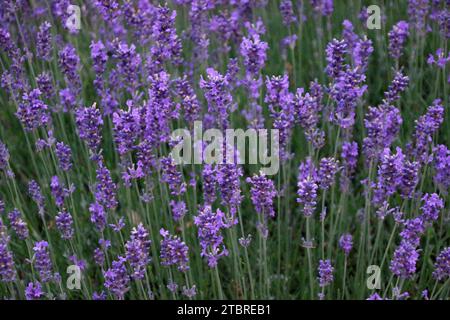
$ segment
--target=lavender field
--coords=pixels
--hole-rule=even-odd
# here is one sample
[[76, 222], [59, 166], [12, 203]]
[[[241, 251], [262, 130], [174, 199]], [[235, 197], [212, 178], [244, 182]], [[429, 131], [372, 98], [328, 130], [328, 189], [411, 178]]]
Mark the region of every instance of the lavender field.
[[[26, 300], [107, 299], [309, 299], [430, 300], [450, 298], [450, 152], [449, 72], [450, 0], [357, 1], [353, 0], [182, 0], [2, 0], [0, 12], [0, 298]], [[230, 131], [266, 133], [269, 158], [250, 160], [261, 149], [252, 148], [248, 134], [244, 150], [237, 150], [234, 139], [205, 136]], [[184, 140], [173, 132], [194, 135], [199, 124], [204, 138], [191, 144], [196, 162], [183, 150], [184, 163], [177, 161], [175, 151]], [[206, 160], [231, 150], [232, 156]]]

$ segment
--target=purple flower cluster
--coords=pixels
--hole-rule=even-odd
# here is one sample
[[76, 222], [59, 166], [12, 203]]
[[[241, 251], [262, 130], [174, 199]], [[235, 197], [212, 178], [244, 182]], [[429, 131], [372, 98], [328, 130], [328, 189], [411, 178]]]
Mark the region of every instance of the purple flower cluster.
[[44, 241], [36, 242], [33, 248], [34, 256], [33, 263], [34, 261], [34, 266], [39, 274], [40, 278], [42, 282], [49, 282], [55, 278], [52, 270], [53, 268], [48, 249], [48, 242]]
[[151, 260], [149, 253], [151, 243], [148, 232], [141, 223], [138, 226], [132, 229], [130, 239], [125, 245], [126, 253], [126, 259], [130, 264], [130, 265], [133, 270], [132, 278], [136, 279], [143, 279], [146, 271], [147, 266]]
[[184, 272], [189, 270], [189, 252], [188, 254], [189, 249], [187, 245], [176, 236], [170, 235], [168, 231], [162, 228], [160, 231], [160, 235], [164, 238], [161, 241], [161, 264], [167, 266], [175, 265], [179, 271]]
[[19, 238], [24, 241], [29, 236], [29, 232], [27, 224], [22, 218], [22, 216], [19, 210], [15, 208], [15, 209], [8, 214], [8, 218], [10, 222], [11, 227]]
[[273, 206], [273, 201], [277, 194], [274, 183], [271, 179], [268, 179], [265, 175], [261, 173], [260, 175], [255, 175], [251, 178], [247, 178], [246, 181], [247, 183], [251, 184], [251, 191], [250, 189], [251, 198], [257, 212], [265, 215], [272, 218], [275, 217], [275, 212]]
[[318, 271], [318, 275], [319, 287], [323, 287], [327, 286], [332, 283], [334, 279], [333, 272], [334, 272], [334, 268], [331, 263], [331, 261], [327, 259], [328, 260], [320, 260], [319, 263]]

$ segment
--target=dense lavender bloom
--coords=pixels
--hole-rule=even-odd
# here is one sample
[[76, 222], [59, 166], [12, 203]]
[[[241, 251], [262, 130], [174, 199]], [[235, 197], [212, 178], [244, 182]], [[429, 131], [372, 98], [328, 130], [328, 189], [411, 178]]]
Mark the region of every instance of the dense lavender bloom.
[[420, 162], [415, 161], [410, 161], [406, 160], [403, 165], [402, 174], [402, 178], [400, 186], [401, 193], [403, 197], [408, 198], [412, 198], [414, 195], [414, 191], [419, 181]]
[[413, 157], [418, 161], [425, 162], [429, 162], [429, 146], [432, 141], [433, 135], [437, 131], [444, 120], [444, 108], [440, 99], [434, 100], [432, 105], [428, 107], [426, 114], [420, 117], [416, 122], [415, 130], [413, 134], [413, 141], [408, 147]]
[[99, 166], [96, 171], [96, 178], [97, 182], [96, 185], [95, 198], [98, 203], [109, 209], [113, 209], [117, 207], [118, 204], [116, 192], [117, 192], [117, 186], [112, 179], [110, 172], [103, 163], [104, 162], [99, 162]]
[[424, 203], [421, 208], [422, 214], [421, 216], [425, 222], [432, 223], [432, 222], [437, 220], [439, 216], [439, 212], [444, 208], [444, 201], [435, 193], [431, 194], [425, 194], [422, 199]]
[[277, 194], [274, 183], [271, 179], [269, 179], [262, 173], [259, 175], [255, 175], [251, 178], [247, 178], [246, 181], [247, 183], [251, 184], [251, 191], [250, 189], [251, 198], [257, 212], [261, 214], [264, 214], [269, 217], [275, 217], [275, 212], [273, 208], [273, 201]]
[[70, 147], [62, 142], [57, 142], [56, 145], [56, 154], [59, 164], [59, 168], [63, 171], [68, 171], [72, 168], [72, 164], [71, 159], [72, 155]]
[[230, 164], [226, 163], [224, 164], [219, 164], [217, 167], [217, 172], [216, 177], [221, 197], [221, 203], [229, 208], [232, 214], [236, 213], [236, 208], [239, 207], [243, 197], [241, 194], [240, 183], [240, 178], [243, 174], [242, 172], [242, 168], [236, 164]]
[[34, 268], [38, 271], [40, 278], [42, 282], [47, 282], [53, 280], [54, 278], [52, 271], [52, 264], [48, 250], [48, 243], [45, 241], [36, 242], [33, 248], [34, 254]]
[[167, 266], [176, 265], [179, 271], [184, 272], [190, 269], [188, 265], [189, 261], [188, 246], [176, 236], [170, 235], [168, 231], [162, 228], [160, 231], [160, 235], [164, 238], [161, 241], [161, 264]]
[[215, 201], [216, 197], [216, 178], [217, 172], [216, 168], [209, 164], [205, 164], [203, 167], [202, 174], [202, 178], [203, 194], [204, 202], [206, 205], [210, 205]]
[[311, 5], [316, 12], [324, 16], [331, 16], [333, 12], [334, 9], [333, 4], [333, 0], [310, 0], [311, 4]]
[[56, 223], [56, 225], [61, 234], [61, 237], [66, 240], [72, 239], [74, 232], [73, 224], [73, 220], [71, 214], [64, 210], [58, 213], [55, 219]]
[[206, 81], [201, 75], [200, 87], [204, 92], [205, 98], [208, 104], [208, 111], [214, 118], [215, 122], [220, 128], [228, 128], [228, 122], [229, 112], [233, 110], [234, 106], [233, 105], [232, 96], [230, 92], [230, 85], [226, 76], [224, 76], [212, 68], [206, 68], [207, 76]]
[[43, 72], [37, 76], [36, 79], [37, 86], [40, 91], [45, 98], [50, 99], [54, 94], [54, 89], [53, 87], [51, 75], [47, 72]]
[[147, 265], [150, 263], [151, 259], [149, 253], [151, 242], [149, 239], [149, 234], [142, 224], [139, 224], [138, 226], [132, 229], [131, 234], [130, 240], [125, 244], [126, 254], [126, 259], [130, 264], [133, 270], [132, 278], [136, 279], [143, 279], [145, 274]]
[[299, 180], [297, 186], [298, 190], [297, 191], [297, 202], [303, 205], [303, 213], [305, 217], [309, 217], [313, 214], [317, 204], [317, 192], [318, 186], [315, 181], [311, 177], [307, 177], [307, 178]]
[[374, 196], [374, 203], [380, 204], [384, 201], [390, 196], [394, 194], [396, 190], [402, 183], [402, 179], [404, 156], [401, 148], [397, 147], [395, 154], [391, 154], [390, 150], [386, 148], [381, 156], [380, 163], [378, 167], [378, 174], [376, 188]]
[[172, 212], [173, 218], [175, 221], [179, 221], [183, 219], [187, 212], [186, 203], [183, 201], [177, 201], [171, 200], [170, 203], [171, 208]]
[[373, 46], [372, 45], [372, 41], [369, 39], [363, 38], [365, 39], [359, 39], [356, 43], [352, 51], [352, 55], [355, 67], [357, 67], [360, 72], [363, 73], [367, 70], [370, 56], [374, 50]]
[[296, 17], [293, 8], [292, 1], [290, 0], [282, 0], [279, 7], [282, 18], [283, 23], [285, 26], [289, 26], [292, 23], [296, 22]]
[[395, 59], [399, 59], [402, 54], [403, 48], [407, 38], [409, 35], [409, 27], [407, 22], [403, 21], [399, 21], [388, 34], [389, 40], [389, 46], [388, 48], [390, 56]]
[[183, 180], [182, 174], [178, 171], [174, 159], [170, 157], [165, 157], [161, 159], [162, 175], [162, 182], [168, 183], [171, 194], [176, 196], [182, 194], [186, 192], [186, 184]]
[[340, 249], [341, 248], [344, 252], [346, 256], [347, 255], [348, 256], [353, 246], [353, 239], [351, 234], [344, 234], [340, 237], [339, 242]]
[[181, 106], [184, 112], [184, 117], [189, 124], [191, 124], [199, 118], [201, 109], [200, 103], [194, 90], [188, 80], [186, 76], [182, 78], [175, 80], [176, 91], [181, 100]]
[[115, 45], [114, 52], [113, 56], [118, 59], [117, 70], [118, 74], [122, 76], [122, 85], [126, 87], [129, 92], [133, 93], [137, 87], [139, 82], [138, 79], [139, 73], [139, 69], [142, 63], [142, 59], [139, 53], [136, 52], [136, 48], [134, 44], [129, 45], [123, 42], [118, 41]]
[[331, 186], [334, 182], [335, 176], [339, 169], [338, 165], [339, 163], [338, 161], [331, 157], [327, 158], [322, 158], [320, 161], [317, 180], [321, 189], [326, 190], [331, 187]]
[[105, 281], [104, 285], [111, 293], [115, 295], [117, 299], [123, 300], [126, 292], [129, 290], [129, 286], [130, 278], [127, 273], [126, 264], [125, 266], [126, 258], [119, 256], [118, 259], [112, 262], [112, 266], [108, 270], [103, 272], [103, 274]]
[[49, 61], [51, 59], [52, 55], [52, 38], [50, 28], [51, 30], [51, 25], [49, 22], [45, 21], [39, 26], [39, 30], [37, 34], [37, 39], [36, 46], [37, 56], [42, 59]]
[[22, 123], [26, 131], [32, 131], [38, 128], [46, 125], [50, 123], [51, 119], [49, 112], [48, 107], [40, 98], [42, 92], [38, 89], [34, 89], [27, 93], [23, 94], [22, 100], [19, 104], [16, 114], [18, 118]]
[[349, 49], [351, 50], [355, 47], [357, 42], [359, 39], [358, 35], [355, 34], [353, 24], [347, 19], [343, 21], [342, 26], [343, 24], [343, 29], [342, 36], [346, 43]]
[[29, 237], [29, 232], [27, 224], [22, 218], [20, 211], [17, 209], [15, 209], [8, 214], [8, 218], [10, 222], [11, 227], [19, 238], [19, 239], [24, 240]]
[[444, 145], [439, 145], [433, 149], [434, 155], [433, 157], [435, 173], [434, 178], [435, 183], [442, 188], [446, 194], [450, 186], [450, 150]]
[[89, 148], [93, 153], [96, 153], [101, 143], [101, 127], [103, 124], [103, 120], [100, 112], [95, 104], [90, 107], [80, 108], [76, 110], [76, 122], [80, 138], [85, 141]]
[[333, 273], [334, 269], [329, 259], [325, 260], [319, 260], [319, 264], [318, 271], [319, 275], [318, 277], [319, 285], [320, 287], [324, 287], [332, 283], [334, 279]]
[[77, 54], [75, 48], [71, 44], [67, 44], [58, 54], [58, 62], [62, 72], [66, 78], [66, 82], [75, 88], [79, 86], [80, 80], [78, 73], [80, 63], [80, 59]]
[[40, 282], [36, 281], [34, 283], [32, 282], [29, 283], [25, 289], [25, 292], [26, 300], [37, 300], [41, 298], [44, 294], [42, 290], [42, 286], [41, 286]]
[[390, 269], [393, 274], [403, 279], [409, 279], [415, 274], [416, 270], [416, 266], [419, 256], [419, 254], [414, 245], [409, 242], [404, 239], [396, 249], [392, 260], [390, 264]]
[[367, 132], [367, 137], [364, 138], [363, 147], [364, 154], [368, 160], [373, 160], [379, 157], [380, 153], [386, 148], [390, 146], [399, 132], [403, 120], [402, 120], [399, 109], [389, 105], [384, 105], [377, 107], [369, 107], [369, 110], [364, 120], [365, 125]]
[[132, 108], [132, 106], [129, 106], [129, 111], [121, 110], [121, 109], [113, 113], [114, 135], [115, 142], [117, 146], [118, 154], [123, 155], [132, 150], [135, 143], [140, 133], [140, 125], [139, 127], [140, 117], [139, 110], [136, 108]]
[[225, 214], [219, 209], [215, 212], [213, 212], [210, 206], [205, 206], [199, 210], [199, 214], [194, 219], [194, 223], [198, 228], [198, 236], [202, 250], [201, 256], [206, 258], [208, 262], [208, 266], [212, 268], [216, 267], [220, 257], [228, 255], [228, 252], [223, 242], [223, 237], [220, 230], [226, 227], [224, 222]]
[[90, 220], [99, 231], [103, 231], [106, 225], [106, 218], [107, 220], [106, 212], [103, 206], [96, 202], [90, 205], [89, 210], [91, 214]]
[[385, 97], [385, 104], [391, 104], [400, 98], [400, 93], [402, 93], [407, 87], [409, 83], [409, 78], [408, 76], [404, 76], [400, 71], [397, 71], [391, 84], [389, 85], [388, 90], [384, 95]]
[[423, 234], [425, 230], [424, 220], [420, 217], [417, 218], [411, 219], [406, 220], [403, 222], [404, 228], [400, 234], [403, 240], [408, 242], [414, 246], [419, 246], [420, 242], [420, 238]]
[[295, 120], [304, 128], [307, 133], [315, 129], [319, 122], [320, 116], [320, 112], [322, 109], [322, 104], [321, 104], [323, 95], [322, 88], [317, 82], [311, 82], [310, 87], [310, 93], [304, 93], [304, 89], [302, 88], [297, 89], [294, 98]]
[[45, 215], [44, 214], [45, 207], [44, 206], [45, 200], [42, 194], [41, 189], [39, 185], [35, 180], [31, 180], [28, 185], [28, 190], [29, 194], [38, 207], [40, 217], [41, 216]]
[[345, 170], [350, 173], [353, 173], [356, 168], [358, 157], [358, 146], [357, 142], [344, 142], [342, 146], [342, 149], [341, 156]]
[[91, 58], [93, 62], [93, 68], [97, 75], [97, 76], [101, 75], [105, 71], [108, 58], [107, 51], [104, 45], [100, 39], [98, 42], [92, 42], [90, 46], [91, 54]]
[[240, 53], [244, 59], [244, 62], [243, 62], [247, 72], [253, 77], [257, 77], [260, 71], [264, 65], [267, 58], [266, 52], [268, 48], [268, 44], [260, 39], [260, 35], [256, 33], [249, 37], [243, 37], [240, 47]]
[[433, 273], [433, 277], [438, 280], [440, 281], [445, 280], [450, 277], [450, 247], [447, 247], [442, 250], [436, 259], [434, 266], [435, 269]]
[[105, 259], [105, 253], [111, 246], [111, 242], [108, 240], [100, 239], [99, 242], [100, 247], [99, 247], [94, 250], [94, 254], [93, 257], [96, 264], [102, 267], [104, 263]]
[[347, 44], [345, 40], [340, 40], [334, 39], [327, 45], [326, 52], [326, 59], [327, 63], [326, 71], [329, 76], [333, 79], [337, 79], [344, 70], [344, 62], [345, 58], [344, 56], [347, 50]]

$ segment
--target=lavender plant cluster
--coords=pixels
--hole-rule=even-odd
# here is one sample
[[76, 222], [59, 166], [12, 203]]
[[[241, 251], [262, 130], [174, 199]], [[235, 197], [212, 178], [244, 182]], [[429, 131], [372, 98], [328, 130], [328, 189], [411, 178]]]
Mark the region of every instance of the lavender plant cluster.
[[[6, 299], [48, 300], [57, 299], [365, 299], [450, 299], [450, 154], [449, 72], [450, 2], [445, 0], [362, 1], [304, 0], [176, 0], [165, 2], [149, 0], [34, 1], [3, 0], [0, 10], [0, 298]], [[170, 134], [176, 129], [194, 130], [194, 121], [201, 121], [204, 129], [278, 129], [280, 169], [274, 176], [262, 173], [260, 164], [219, 163], [178, 165], [170, 151], [177, 142]], [[367, 6], [379, 1], [381, 29], [369, 29]], [[368, 286], [371, 267], [377, 269], [375, 286]], [[81, 15], [74, 18], [70, 5], [79, 6]], [[224, 141], [220, 148], [227, 149], [234, 141]], [[70, 266], [78, 270], [79, 277], [68, 271]]]

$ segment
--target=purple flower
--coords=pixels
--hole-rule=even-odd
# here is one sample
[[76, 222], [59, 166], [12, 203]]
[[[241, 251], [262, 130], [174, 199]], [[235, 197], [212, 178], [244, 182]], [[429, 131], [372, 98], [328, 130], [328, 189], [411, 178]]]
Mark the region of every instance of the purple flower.
[[403, 165], [402, 176], [400, 187], [402, 196], [406, 198], [413, 198], [415, 189], [419, 181], [419, 177], [420, 163], [416, 161], [410, 161], [406, 160]]
[[92, 300], [99, 301], [106, 300], [107, 298], [107, 296], [105, 292], [103, 291], [99, 292], [101, 293], [93, 292], [92, 296]]
[[95, 195], [96, 202], [100, 204], [109, 209], [113, 209], [117, 207], [118, 203], [116, 194], [117, 188], [116, 184], [113, 181], [111, 177], [110, 171], [104, 166], [103, 162], [99, 162], [99, 165], [96, 171], [96, 181], [97, 179]]
[[390, 56], [395, 59], [399, 59], [402, 54], [403, 48], [407, 38], [409, 35], [409, 26], [407, 22], [403, 21], [399, 21], [398, 23], [394, 25], [392, 29], [388, 34], [389, 40], [389, 44], [388, 48]]
[[106, 220], [107, 218], [105, 210], [103, 206], [97, 202], [90, 204], [89, 210], [91, 214], [90, 220], [98, 230], [102, 232], [104, 229], [106, 225]]
[[442, 48], [438, 48], [434, 57], [431, 53], [429, 56], [427, 60], [427, 63], [431, 65], [436, 64], [439, 68], [444, 69], [448, 62], [450, 62], [450, 52], [445, 58], [444, 52]]
[[37, 34], [37, 39], [36, 46], [37, 56], [42, 59], [45, 60], [49, 61], [51, 59], [52, 55], [52, 38], [50, 28], [51, 30], [51, 25], [49, 22], [45, 21], [39, 26], [39, 30]]
[[77, 54], [75, 48], [71, 44], [67, 44], [58, 54], [58, 62], [62, 72], [65, 75], [66, 83], [72, 87], [77, 88], [80, 84], [80, 78], [78, 74], [78, 70], [80, 66], [80, 59]]
[[19, 104], [16, 114], [18, 118], [22, 123], [26, 131], [32, 131], [40, 127], [45, 126], [50, 123], [51, 119], [49, 112], [48, 107], [40, 98], [42, 92], [38, 89], [34, 89], [27, 93], [23, 94], [22, 100]]
[[221, 203], [229, 208], [232, 214], [234, 213], [239, 206], [242, 200], [243, 196], [241, 195], [240, 182], [240, 178], [243, 174], [242, 172], [242, 168], [236, 164], [231, 164], [226, 163], [222, 164], [218, 164], [216, 177], [218, 184], [221, 197]]
[[408, 15], [411, 23], [417, 31], [422, 35], [425, 31], [426, 23], [426, 19], [428, 14], [429, 8], [429, 0], [408, 0]]
[[210, 205], [215, 201], [216, 197], [216, 178], [217, 172], [216, 168], [209, 164], [205, 164], [203, 167], [202, 176], [202, 183], [204, 203], [208, 205]]
[[106, 65], [108, 58], [107, 51], [104, 45], [100, 39], [98, 42], [96, 42], [92, 41], [90, 45], [91, 54], [91, 58], [93, 62], [93, 68], [97, 75], [98, 76], [104, 73], [105, 69], [106, 69]]
[[415, 274], [416, 270], [416, 265], [419, 258], [419, 254], [415, 246], [408, 241], [403, 240], [400, 244], [396, 249], [392, 260], [390, 264], [390, 269], [394, 275], [404, 279], [409, 279]]
[[377, 293], [373, 293], [373, 294], [369, 296], [366, 300], [385, 300]]
[[117, 74], [121, 76], [122, 80], [122, 85], [125, 86], [130, 93], [134, 92], [138, 85], [139, 69], [142, 63], [142, 59], [139, 53], [136, 52], [136, 47], [134, 44], [128, 45], [127, 43], [119, 41], [114, 42], [115, 47], [114, 48], [113, 57], [118, 60], [117, 67]]
[[192, 298], [196, 296], [197, 294], [196, 286], [194, 285], [190, 288], [183, 286], [182, 293], [185, 296], [189, 298]]
[[112, 243], [108, 240], [100, 239], [99, 242], [100, 247], [96, 248], [94, 251], [94, 255], [93, 257], [96, 264], [102, 267], [104, 267], [103, 266], [105, 259], [105, 252], [110, 248], [111, 244]]
[[292, 1], [290, 0], [282, 0], [279, 7], [282, 18], [283, 23], [285, 26], [289, 26], [292, 23], [296, 22], [296, 17], [293, 8]]
[[228, 252], [223, 242], [223, 237], [220, 230], [226, 227], [224, 222], [225, 214], [219, 209], [215, 212], [213, 212], [210, 206], [205, 206], [199, 209], [199, 213], [194, 219], [194, 223], [198, 228], [198, 236], [202, 250], [201, 255], [202, 257], [206, 257], [210, 268], [216, 267], [220, 257], [228, 255]]
[[183, 180], [183, 176], [177, 169], [177, 167], [173, 158], [169, 156], [170, 157], [165, 157], [161, 159], [162, 177], [162, 182], [168, 183], [171, 194], [176, 196], [182, 194], [186, 192], [186, 184]]
[[42, 282], [48, 282], [54, 279], [52, 271], [52, 262], [48, 250], [48, 243], [45, 241], [36, 242], [33, 248], [34, 254], [34, 266], [38, 273]]
[[15, 208], [15, 209], [8, 214], [8, 218], [10, 222], [11, 227], [19, 238], [19, 239], [24, 240], [29, 237], [29, 232], [27, 224], [22, 218], [21, 214], [19, 210]]
[[437, 185], [443, 189], [444, 193], [446, 193], [450, 186], [450, 150], [444, 145], [438, 145], [433, 149], [434, 154], [433, 158], [434, 162], [434, 167], [435, 171], [434, 180]]
[[354, 63], [355, 67], [357, 67], [361, 73], [363, 73], [367, 70], [370, 56], [374, 50], [373, 46], [372, 45], [372, 41], [369, 39], [366, 38], [362, 39], [358, 39], [352, 50], [352, 56]]
[[113, 113], [114, 135], [114, 139], [117, 146], [117, 150], [120, 155], [124, 155], [132, 150], [139, 135], [141, 131], [140, 128], [140, 116], [138, 108], [132, 108], [132, 106], [129, 106], [129, 111], [121, 110], [121, 109]]
[[432, 141], [433, 136], [437, 131], [444, 120], [444, 108], [440, 99], [434, 100], [432, 105], [428, 107], [426, 114], [421, 116], [416, 122], [415, 130], [413, 134], [413, 141], [408, 146], [409, 151], [415, 159], [416, 161], [425, 162], [429, 162], [429, 147]]
[[420, 218], [409, 219], [404, 221], [403, 223], [404, 227], [400, 235], [404, 241], [406, 241], [410, 243], [415, 246], [419, 246], [420, 242], [420, 238], [423, 234], [425, 230], [424, 222], [422, 218], [418, 217]]
[[228, 128], [228, 122], [229, 112], [233, 110], [234, 107], [230, 90], [230, 85], [226, 76], [224, 76], [212, 68], [206, 68], [207, 77], [206, 81], [201, 75], [200, 87], [203, 91], [208, 105], [208, 111], [214, 118], [215, 123], [221, 128]]
[[56, 154], [59, 164], [60, 169], [63, 171], [68, 171], [70, 170], [72, 166], [71, 159], [72, 156], [70, 147], [62, 142], [57, 142], [56, 145]]
[[47, 72], [43, 72], [37, 76], [36, 79], [37, 86], [38, 88], [41, 92], [44, 97], [48, 99], [52, 98], [54, 94], [54, 90], [51, 75]]
[[8, 246], [9, 238], [6, 234], [6, 230], [3, 230], [4, 226], [0, 218], [0, 277], [2, 282], [12, 282], [16, 280], [16, 274], [13, 256], [12, 252], [9, 250]]
[[95, 154], [100, 146], [102, 137], [101, 136], [101, 127], [103, 124], [103, 120], [100, 112], [95, 104], [90, 107], [80, 108], [76, 110], [76, 122], [80, 138], [85, 141], [91, 151]]
[[188, 265], [189, 259], [189, 249], [187, 245], [178, 238], [178, 236], [174, 236], [170, 235], [168, 231], [162, 228], [161, 227], [160, 234], [163, 238], [161, 241], [161, 265], [167, 266], [176, 265], [179, 271], [184, 272], [190, 269]]
[[34, 283], [32, 282], [29, 283], [25, 289], [25, 292], [26, 300], [37, 300], [41, 298], [44, 294], [42, 290], [42, 286], [41, 286], [40, 282], [36, 281]]
[[73, 220], [71, 214], [64, 210], [58, 213], [55, 220], [56, 220], [56, 225], [61, 234], [61, 237], [66, 240], [72, 239], [74, 232], [73, 224]]
[[391, 154], [390, 150], [387, 147], [384, 151], [381, 156], [380, 163], [378, 167], [378, 174], [375, 192], [374, 197], [374, 201], [376, 204], [380, 204], [384, 202], [389, 196], [393, 195], [402, 182], [403, 165], [404, 159], [404, 155], [401, 148], [397, 147], [395, 154]]
[[425, 194], [422, 199], [424, 203], [421, 208], [422, 214], [421, 216], [425, 222], [431, 223], [439, 218], [439, 213], [444, 207], [444, 201], [435, 193], [431, 194]]
[[0, 142], [0, 170], [4, 171], [8, 171], [9, 169], [9, 161], [10, 155], [8, 149], [5, 144], [1, 141]]
[[112, 262], [112, 266], [107, 270], [103, 272], [103, 274], [105, 281], [104, 285], [111, 293], [115, 295], [117, 299], [123, 300], [126, 292], [129, 290], [129, 286], [130, 278], [127, 273], [126, 264], [125, 266], [126, 258], [119, 256], [118, 259]]
[[310, 0], [312, 6], [314, 10], [315, 11], [323, 16], [331, 16], [333, 12], [334, 9], [333, 4], [333, 0]]
[[126, 224], [125, 225], [124, 217], [120, 217], [118, 221], [114, 224], [109, 224], [113, 231], [118, 233], [124, 228]]
[[331, 187], [334, 182], [335, 176], [339, 169], [338, 165], [339, 163], [338, 161], [331, 157], [327, 158], [322, 158], [320, 161], [317, 179], [319, 186], [322, 190], [326, 190]]
[[404, 92], [407, 87], [409, 83], [409, 78], [408, 76], [404, 76], [400, 71], [397, 71], [392, 82], [388, 87], [388, 91], [384, 93], [385, 99], [385, 104], [389, 105], [396, 101], [400, 98], [400, 93]]
[[31, 180], [28, 185], [28, 190], [29, 194], [38, 207], [39, 215], [42, 216], [44, 215], [45, 208], [44, 204], [45, 200], [42, 194], [41, 189], [39, 185], [35, 180]]
[[132, 229], [130, 239], [125, 245], [126, 253], [126, 258], [133, 270], [132, 278], [136, 279], [143, 279], [146, 271], [147, 266], [151, 260], [149, 253], [151, 243], [148, 232], [141, 223], [138, 226]]
[[324, 287], [332, 283], [334, 279], [333, 273], [334, 271], [333, 265], [332, 267], [331, 262], [328, 258], [327, 260], [319, 260], [319, 264], [318, 271], [319, 275], [318, 277], [319, 285], [320, 287]]
[[434, 269], [433, 276], [434, 278], [440, 281], [447, 279], [445, 278], [450, 278], [450, 247], [445, 247], [440, 253], [436, 259], [434, 266], [435, 271]]
[[344, 56], [347, 50], [347, 44], [345, 40], [340, 40], [334, 39], [327, 45], [326, 52], [326, 59], [327, 63], [326, 72], [333, 80], [336, 80], [344, 70], [344, 62], [345, 58]]
[[53, 176], [51, 179], [50, 185], [50, 189], [53, 196], [56, 204], [58, 208], [62, 208], [64, 205], [65, 198], [69, 196], [74, 190], [74, 186], [72, 185], [68, 187], [70, 188], [64, 188], [64, 186], [60, 181], [58, 176]]
[[273, 201], [277, 194], [274, 183], [271, 179], [269, 179], [262, 173], [259, 175], [255, 175], [251, 178], [247, 178], [246, 181], [247, 183], [251, 184], [251, 188], [250, 192], [252, 201], [257, 213], [266, 215], [266, 216], [271, 218], [275, 217], [275, 212], [273, 208]]
[[256, 33], [248, 38], [247, 37], [243, 37], [240, 47], [240, 53], [244, 59], [243, 62], [247, 72], [253, 77], [257, 77], [259, 72], [263, 68], [267, 58], [266, 52], [268, 48], [268, 44], [260, 39], [260, 35]]
[[170, 203], [171, 208], [172, 212], [173, 218], [175, 221], [178, 221], [182, 220], [185, 215], [186, 215], [187, 211], [186, 203], [183, 201], [177, 201], [171, 200]]
[[184, 113], [184, 117], [189, 124], [193, 123], [193, 122], [199, 118], [201, 107], [200, 103], [194, 90], [185, 75], [183, 78], [176, 79], [175, 82], [176, 92], [179, 96], [182, 109]]
[[351, 234], [344, 234], [340, 237], [339, 241], [339, 245], [341, 249], [346, 253], [344, 254], [348, 256], [352, 248], [353, 244], [353, 239]]

